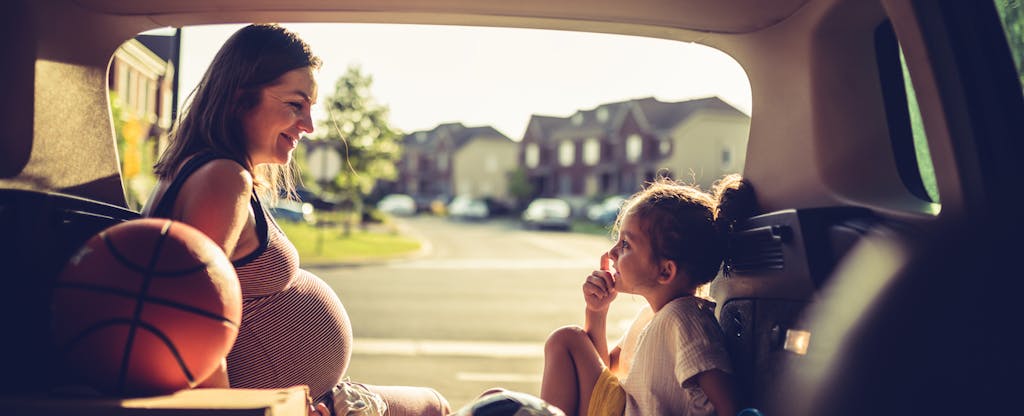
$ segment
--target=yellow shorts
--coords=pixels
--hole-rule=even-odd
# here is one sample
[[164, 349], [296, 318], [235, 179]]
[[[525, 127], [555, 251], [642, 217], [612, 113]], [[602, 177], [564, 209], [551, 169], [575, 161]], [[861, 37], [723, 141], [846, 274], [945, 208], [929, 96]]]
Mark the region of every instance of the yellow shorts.
[[600, 375], [591, 394], [588, 411], [588, 416], [623, 416], [626, 398], [625, 392], [616, 376], [606, 367]]

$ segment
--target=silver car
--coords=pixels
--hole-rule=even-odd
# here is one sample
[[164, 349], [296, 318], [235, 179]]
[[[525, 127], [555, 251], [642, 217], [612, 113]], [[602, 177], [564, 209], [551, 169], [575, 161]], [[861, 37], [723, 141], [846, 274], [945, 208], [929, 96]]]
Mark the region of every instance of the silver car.
[[555, 198], [538, 198], [530, 203], [522, 215], [523, 226], [530, 229], [537, 228], [550, 228], [568, 230], [571, 228], [571, 207], [566, 201]]

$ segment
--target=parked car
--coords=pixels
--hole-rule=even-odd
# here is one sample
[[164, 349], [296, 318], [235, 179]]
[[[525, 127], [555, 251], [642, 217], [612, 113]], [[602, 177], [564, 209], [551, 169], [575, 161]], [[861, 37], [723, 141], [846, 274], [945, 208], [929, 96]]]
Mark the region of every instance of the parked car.
[[316, 193], [305, 187], [297, 187], [296, 193], [300, 201], [312, 204], [314, 210], [321, 211], [330, 211], [336, 209], [340, 201], [335, 197], [328, 196], [322, 193]]
[[620, 209], [628, 197], [620, 195], [613, 195], [607, 197], [596, 203], [592, 204], [587, 207], [586, 214], [587, 219], [599, 224], [606, 225], [613, 223], [618, 215]]
[[383, 197], [377, 204], [377, 209], [383, 212], [400, 216], [409, 216], [414, 215], [417, 211], [416, 201], [411, 196], [403, 194], [390, 194]]
[[532, 201], [523, 212], [521, 218], [524, 227], [529, 229], [538, 228], [548, 228], [566, 230], [571, 229], [571, 207], [568, 202], [555, 198], [539, 198]]
[[489, 217], [490, 211], [485, 201], [463, 195], [454, 197], [447, 207], [447, 214], [452, 218], [466, 220], [482, 220]]
[[[0, 304], [0, 324], [8, 335], [0, 356], [2, 401], [20, 409], [0, 409], [0, 413], [52, 413], [52, 403], [80, 403], [53, 396], [69, 378], [50, 341], [49, 293], [61, 268], [83, 242], [100, 230], [139, 215], [128, 207], [107, 89], [112, 51], [142, 30], [200, 24], [275, 21], [480, 25], [614, 33], [712, 45], [737, 62], [749, 79], [753, 111], [742, 173], [754, 186], [761, 215], [730, 224], [730, 259], [710, 288], [733, 365], [732, 375], [745, 404], [771, 415], [1013, 414], [1020, 409], [1020, 375], [1024, 360], [1019, 341], [1023, 280], [1014, 260], [1023, 252], [1024, 221], [1016, 220], [1024, 148], [1024, 95], [1015, 58], [1023, 56], [1019, 0], [636, 0], [628, 2], [589, 0], [554, 2], [487, 0], [293, 0], [285, 2], [132, 0], [8, 0], [0, 5], [5, 51], [0, 73], [5, 89], [0, 98], [0, 253], [6, 297]], [[644, 139], [634, 167], [643, 169], [659, 152]], [[559, 181], [556, 171], [541, 179], [548, 190]], [[624, 145], [615, 143], [611, 155], [625, 156]], [[539, 158], [556, 156], [556, 150], [543, 148]]]
[[316, 222], [315, 209], [311, 203], [285, 199], [281, 199], [273, 206], [269, 210], [275, 219], [293, 223], [307, 223], [312, 224]]

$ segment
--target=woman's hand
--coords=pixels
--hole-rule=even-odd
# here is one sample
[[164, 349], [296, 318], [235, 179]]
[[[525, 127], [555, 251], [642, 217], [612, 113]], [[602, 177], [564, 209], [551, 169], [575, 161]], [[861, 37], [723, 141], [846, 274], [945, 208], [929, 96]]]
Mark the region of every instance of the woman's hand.
[[617, 297], [617, 292], [613, 275], [610, 271], [610, 259], [608, 253], [604, 253], [601, 257], [600, 264], [600, 270], [594, 270], [587, 278], [582, 287], [587, 309], [588, 311], [597, 312], [603, 312], [607, 311], [611, 303]]

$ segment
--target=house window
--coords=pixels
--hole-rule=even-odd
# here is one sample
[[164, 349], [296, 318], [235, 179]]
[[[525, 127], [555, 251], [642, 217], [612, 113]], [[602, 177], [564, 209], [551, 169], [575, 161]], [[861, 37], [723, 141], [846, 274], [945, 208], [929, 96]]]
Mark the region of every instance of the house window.
[[571, 166], [575, 162], [574, 158], [575, 154], [575, 149], [574, 142], [567, 140], [559, 144], [558, 154], [559, 164], [562, 166]]
[[416, 142], [421, 143], [425, 142], [427, 138], [427, 136], [426, 132], [418, 132], [415, 134], [415, 138]]
[[126, 76], [126, 89], [122, 93], [124, 97], [123, 101], [129, 109], [135, 110], [136, 98], [135, 94], [136, 88], [136, 76], [133, 68], [127, 67], [125, 72]]
[[156, 91], [156, 82], [151, 79], [147, 79], [145, 84], [146, 88], [145, 92], [146, 96], [145, 100], [146, 112], [147, 116], [151, 117], [155, 115]]
[[609, 116], [608, 109], [603, 107], [598, 109], [596, 113], [596, 117], [598, 122], [603, 123], [607, 121]]
[[485, 172], [489, 173], [493, 173], [498, 171], [498, 162], [496, 156], [492, 155], [487, 155], [484, 162], [484, 168]]
[[408, 170], [413, 171], [419, 170], [418, 169], [419, 155], [418, 155], [414, 153], [410, 153], [407, 157]]
[[538, 145], [535, 143], [529, 143], [526, 147], [525, 151], [524, 160], [525, 163], [528, 168], [535, 168], [539, 165], [540, 153]]
[[582, 113], [577, 113], [572, 116], [571, 121], [572, 124], [577, 126], [582, 124], [584, 119], [584, 117]]
[[626, 156], [628, 162], [635, 162], [639, 160], [643, 149], [642, 138], [636, 134], [632, 134], [627, 138], [626, 145]]
[[448, 168], [448, 155], [442, 153], [437, 156], [437, 169], [440, 171], [446, 171]]
[[592, 166], [596, 165], [600, 162], [601, 150], [600, 142], [595, 138], [589, 138], [584, 142], [583, 153], [583, 161], [585, 165]]
[[621, 173], [620, 188], [620, 192], [627, 193], [632, 193], [638, 191], [638, 187], [636, 175], [634, 172], [626, 171]]
[[613, 175], [609, 173], [605, 173], [600, 175], [600, 192], [605, 193], [615, 192], [617, 191], [614, 186], [613, 181]]
[[721, 169], [726, 170], [731, 169], [733, 163], [732, 148], [726, 147], [721, 150]]
[[126, 104], [128, 99], [128, 67], [125, 63], [119, 61], [116, 68], [117, 70], [116, 76], [117, 82], [117, 92], [122, 105]]
[[599, 187], [599, 180], [597, 175], [589, 175], [585, 177], [584, 188], [584, 195], [595, 195], [600, 192]]
[[672, 150], [671, 141], [667, 139], [664, 139], [660, 141], [659, 146], [659, 151], [661, 155], [668, 155], [671, 151]]
[[559, 195], [572, 195], [572, 177], [566, 174], [559, 176]]

